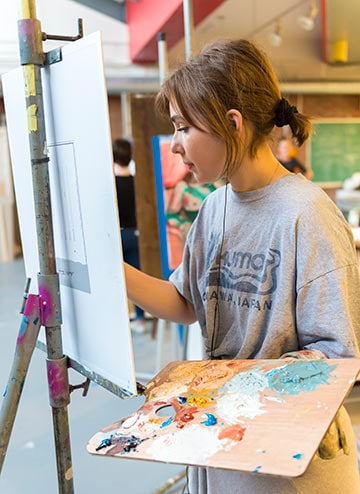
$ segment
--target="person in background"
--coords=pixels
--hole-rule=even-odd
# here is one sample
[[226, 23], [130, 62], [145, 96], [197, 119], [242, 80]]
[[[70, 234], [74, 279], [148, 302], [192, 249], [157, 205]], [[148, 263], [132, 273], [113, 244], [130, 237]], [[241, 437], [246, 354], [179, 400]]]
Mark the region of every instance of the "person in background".
[[[121, 235], [123, 255], [124, 261], [139, 269], [140, 267], [139, 242], [139, 233], [137, 227], [135, 197], [135, 188], [134, 177], [129, 169], [129, 165], [132, 160], [132, 147], [130, 141], [122, 138], [114, 139], [113, 146], [113, 159], [116, 187]], [[131, 329], [136, 332], [142, 333], [146, 331], [146, 327], [143, 309], [136, 305], [134, 306], [135, 314], [135, 318], [131, 323]]]
[[[311, 121], [281, 96], [278, 80], [266, 55], [248, 40], [217, 40], [171, 74], [161, 87], [156, 99], [156, 110], [170, 118], [174, 127], [171, 150], [179, 155], [188, 169], [200, 183], [214, 183], [223, 177], [226, 183], [205, 198], [187, 236], [182, 262], [166, 281], [158, 279], [124, 264], [128, 297], [156, 317], [182, 324], [191, 324], [198, 319], [202, 332], [205, 359], [294, 359], [359, 358], [360, 318], [360, 285], [359, 272], [352, 232], [341, 212], [322, 189], [299, 174], [290, 173], [275, 157], [271, 148], [271, 135], [275, 127], [289, 126], [296, 143], [301, 146], [313, 131]], [[306, 472], [298, 477], [279, 477], [206, 467], [188, 466], [188, 485], [190, 494], [293, 494], [340, 494], [359, 494], [360, 486], [355, 435], [346, 409], [342, 406]]]
[[276, 151], [275, 155], [282, 165], [288, 170], [293, 173], [300, 173], [310, 180], [311, 180], [313, 176], [313, 172], [300, 162], [297, 158], [297, 151], [293, 143], [290, 139], [283, 137], [278, 142], [276, 147]]

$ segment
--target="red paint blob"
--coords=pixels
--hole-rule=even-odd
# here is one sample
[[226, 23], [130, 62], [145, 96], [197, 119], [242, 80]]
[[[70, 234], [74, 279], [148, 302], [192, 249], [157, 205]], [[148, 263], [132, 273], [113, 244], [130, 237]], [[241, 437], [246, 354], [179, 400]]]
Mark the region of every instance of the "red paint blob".
[[184, 422], [188, 422], [194, 419], [194, 413], [198, 412], [198, 408], [194, 406], [190, 407], [186, 407], [182, 409], [178, 412], [176, 414], [174, 417], [174, 421], [177, 422], [177, 421]]

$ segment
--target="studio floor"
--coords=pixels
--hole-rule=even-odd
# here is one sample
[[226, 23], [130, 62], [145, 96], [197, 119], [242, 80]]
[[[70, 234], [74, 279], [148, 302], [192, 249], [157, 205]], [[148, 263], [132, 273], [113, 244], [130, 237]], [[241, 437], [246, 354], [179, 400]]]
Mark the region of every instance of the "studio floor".
[[[105, 426], [131, 414], [143, 404], [144, 398], [140, 397], [121, 399], [93, 382], [86, 397], [82, 397], [82, 390], [77, 390], [71, 393], [71, 402], [68, 409], [74, 482], [74, 490], [76, 494], [93, 494], [109, 492], [128, 494], [177, 494], [183, 492], [184, 480], [177, 482], [171, 489], [163, 490], [168, 482], [185, 472], [184, 467], [162, 463], [98, 457], [89, 454], [86, 449], [87, 442], [94, 434]], [[53, 436], [52, 411], [49, 403], [46, 373], [46, 353], [36, 348], [31, 360], [0, 478], [0, 494], [58, 494], [58, 485]], [[0, 389], [2, 394], [8, 380], [14, 355], [16, 340], [21, 320], [20, 310], [26, 280], [23, 262], [21, 258], [12, 262], [0, 264]], [[142, 334], [134, 333], [133, 344], [136, 370], [139, 374], [138, 381], [146, 385], [149, 376], [154, 374], [160, 360], [156, 358], [157, 346], [150, 333]], [[161, 362], [162, 366], [174, 358], [174, 342], [169, 330], [165, 334]], [[85, 377], [70, 368], [69, 373], [70, 384], [74, 385], [83, 382]]]
[[[71, 395], [71, 402], [68, 409], [75, 494], [95, 494], [101, 492], [114, 492], [128, 494], [181, 494], [185, 484], [184, 478], [169, 487], [166, 487], [185, 472], [183, 466], [127, 459], [105, 458], [90, 455], [86, 449], [87, 442], [93, 434], [105, 426], [114, 422], [138, 409], [144, 400], [141, 396], [123, 400], [92, 382], [87, 396], [83, 397], [81, 391], [74, 391]], [[51, 408], [49, 404], [46, 374], [46, 356], [40, 349], [35, 349], [29, 368], [0, 478], [0, 494], [58, 494], [58, 488]], [[20, 310], [25, 283], [25, 274], [23, 262], [21, 258], [12, 262], [0, 264], [0, 389], [4, 390], [9, 377], [15, 349], [15, 345], [21, 319]], [[144, 334], [133, 333], [133, 342], [137, 380], [145, 384], [148, 378], [143, 377], [154, 375], [159, 361], [156, 341], [149, 332]], [[345, 404], [350, 413], [356, 434], [360, 437], [360, 386], [356, 385], [353, 389]], [[166, 330], [160, 362], [162, 366], [176, 358], [174, 340], [171, 330]], [[85, 381], [83, 376], [70, 369], [69, 373], [70, 383], [74, 385]]]

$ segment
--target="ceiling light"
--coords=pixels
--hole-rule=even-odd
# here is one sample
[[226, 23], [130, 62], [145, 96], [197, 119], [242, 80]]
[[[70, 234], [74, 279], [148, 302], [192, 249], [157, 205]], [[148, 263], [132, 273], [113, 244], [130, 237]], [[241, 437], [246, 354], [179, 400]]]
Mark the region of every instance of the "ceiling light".
[[271, 33], [270, 37], [270, 41], [273, 46], [276, 47], [280, 46], [282, 42], [281, 31], [281, 25], [280, 20], [278, 20], [275, 26], [275, 28], [273, 32]]
[[310, 31], [314, 29], [315, 21], [315, 19], [318, 14], [318, 9], [316, 5], [316, 1], [314, 0], [310, 0], [309, 3], [309, 15], [307, 16], [300, 16], [298, 19], [298, 23], [302, 29], [306, 31]]

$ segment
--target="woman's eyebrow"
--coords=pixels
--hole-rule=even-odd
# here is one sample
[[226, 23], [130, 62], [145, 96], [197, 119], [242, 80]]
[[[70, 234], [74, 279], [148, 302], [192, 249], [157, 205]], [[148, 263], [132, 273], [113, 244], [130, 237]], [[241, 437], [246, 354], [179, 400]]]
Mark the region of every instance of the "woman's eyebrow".
[[176, 124], [177, 122], [185, 120], [179, 115], [172, 115], [170, 118], [172, 122]]

